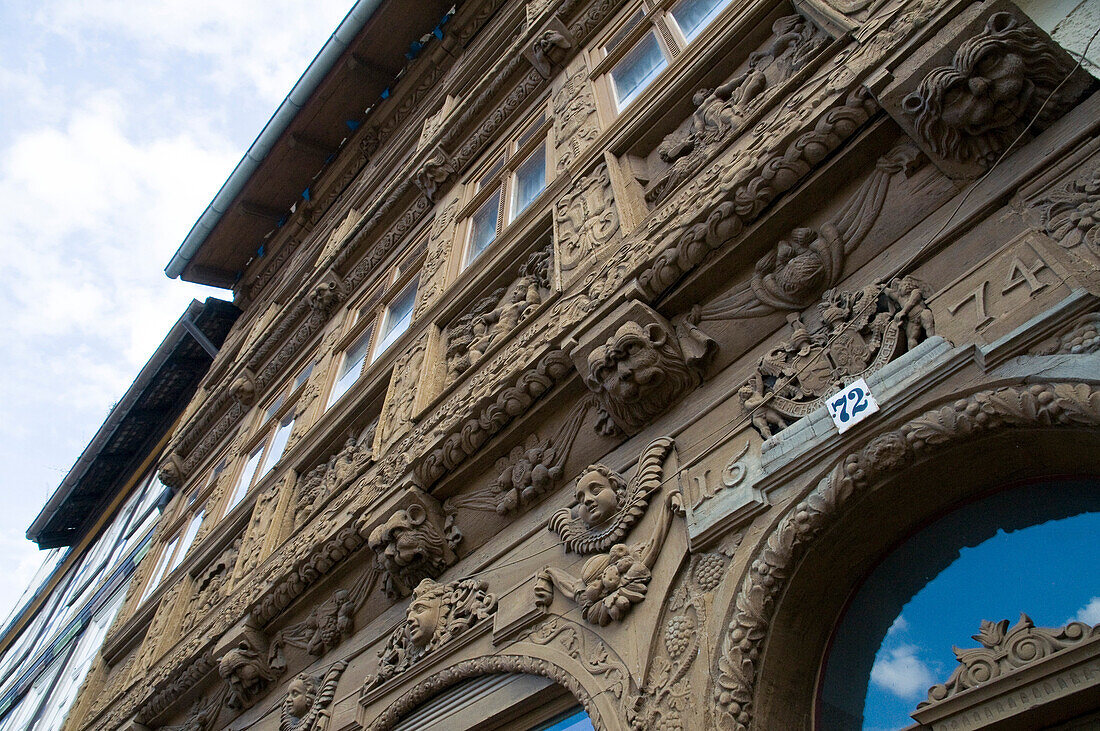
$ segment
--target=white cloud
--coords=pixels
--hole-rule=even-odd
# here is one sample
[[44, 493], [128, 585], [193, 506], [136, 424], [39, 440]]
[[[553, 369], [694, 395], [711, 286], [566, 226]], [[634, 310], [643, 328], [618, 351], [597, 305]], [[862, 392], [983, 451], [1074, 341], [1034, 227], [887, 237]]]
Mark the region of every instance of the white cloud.
[[1092, 597], [1089, 602], [1078, 610], [1074, 616], [1066, 621], [1076, 621], [1091, 625], [1100, 624], [1100, 596], [1096, 597]]
[[918, 657], [919, 648], [911, 644], [903, 644], [895, 648], [881, 650], [876, 657], [871, 673], [871, 682], [876, 686], [904, 700], [915, 700], [921, 698], [935, 682], [930, 670]]
[[898, 616], [888, 629], [887, 633], [887, 637], [906, 632], [909, 628], [909, 624], [902, 614], [899, 614]]

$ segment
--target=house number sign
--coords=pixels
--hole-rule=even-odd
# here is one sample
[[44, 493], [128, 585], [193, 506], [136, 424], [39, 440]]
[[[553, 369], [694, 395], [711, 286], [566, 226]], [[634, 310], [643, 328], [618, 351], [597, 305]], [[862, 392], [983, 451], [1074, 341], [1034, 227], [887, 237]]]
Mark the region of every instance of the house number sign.
[[826, 403], [828, 410], [839, 433], [843, 433], [853, 426], [879, 410], [879, 406], [870, 389], [863, 378], [859, 378], [829, 398]]

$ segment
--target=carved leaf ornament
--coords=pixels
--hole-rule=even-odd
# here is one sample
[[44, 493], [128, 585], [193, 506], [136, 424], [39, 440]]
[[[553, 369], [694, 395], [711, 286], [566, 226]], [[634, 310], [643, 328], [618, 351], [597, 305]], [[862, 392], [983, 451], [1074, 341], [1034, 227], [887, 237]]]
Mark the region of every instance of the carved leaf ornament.
[[1044, 426], [1100, 426], [1100, 387], [1081, 383], [1043, 383], [984, 391], [928, 411], [897, 429], [872, 438], [862, 449], [848, 454], [815, 489], [787, 513], [751, 564], [742, 581], [717, 662], [715, 689], [719, 726], [724, 729], [747, 730], [752, 720], [752, 706], [761, 653], [779, 597], [798, 563], [814, 540], [833, 524], [854, 495], [873, 489], [876, 483], [947, 445], [1005, 428]]

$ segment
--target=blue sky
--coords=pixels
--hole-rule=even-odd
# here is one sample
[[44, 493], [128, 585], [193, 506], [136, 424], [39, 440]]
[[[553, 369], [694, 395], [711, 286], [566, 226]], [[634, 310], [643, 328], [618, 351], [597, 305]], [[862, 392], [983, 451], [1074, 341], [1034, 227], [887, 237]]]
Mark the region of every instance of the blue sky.
[[261, 128], [351, 6], [351, 0], [316, 0], [308, 4], [276, 0], [91, 0], [52, 0], [46, 3], [13, 0], [0, 4], [0, 243], [0, 316], [6, 337], [0, 338], [0, 556], [0, 616], [5, 616], [43, 557], [24, 537], [25, 530], [189, 300], [230, 294], [166, 279], [162, 268]]

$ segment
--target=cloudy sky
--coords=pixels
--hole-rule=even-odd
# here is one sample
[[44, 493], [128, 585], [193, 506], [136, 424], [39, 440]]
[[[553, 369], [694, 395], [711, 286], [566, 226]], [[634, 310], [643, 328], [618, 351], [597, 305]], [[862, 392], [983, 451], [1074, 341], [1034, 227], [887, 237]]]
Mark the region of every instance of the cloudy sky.
[[5, 617], [42, 557], [24, 535], [28, 526], [190, 299], [230, 294], [167, 279], [162, 270], [190, 228], [285, 95], [349, 9], [353, 1], [221, 0], [51, 0], [47, 3], [13, 0], [0, 5], [0, 320], [4, 323], [0, 349], [0, 558], [0, 617]]

